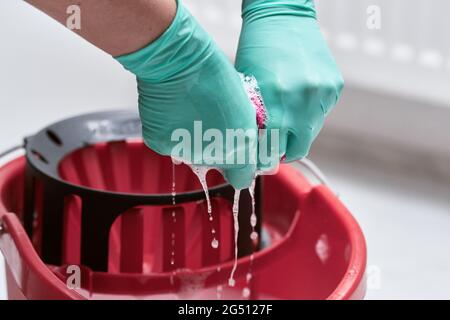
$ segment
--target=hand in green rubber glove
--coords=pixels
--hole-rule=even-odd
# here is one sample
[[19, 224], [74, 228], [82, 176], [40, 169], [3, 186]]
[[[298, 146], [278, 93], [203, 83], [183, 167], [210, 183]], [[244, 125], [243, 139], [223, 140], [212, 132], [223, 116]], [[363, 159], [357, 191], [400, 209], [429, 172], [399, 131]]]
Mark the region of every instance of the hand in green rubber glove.
[[[175, 152], [176, 157], [196, 165], [210, 165], [223, 170], [226, 179], [236, 188], [241, 189], [249, 187], [256, 171], [256, 160], [250, 161], [251, 154], [256, 159], [257, 140], [255, 111], [244, 89], [238, 73], [232, 64], [180, 2], [178, 2], [178, 9], [173, 22], [163, 35], [148, 46], [134, 53], [116, 58], [123, 66], [137, 76], [139, 96], [139, 107], [143, 130], [144, 141], [150, 148], [163, 155], [173, 155], [174, 148], [182, 142], [186, 132], [190, 134], [190, 156], [186, 151]], [[226, 148], [231, 139], [226, 139], [226, 129], [235, 129], [252, 130], [254, 134], [243, 143], [236, 143], [234, 148]], [[239, 151], [250, 155], [243, 161], [233, 160]], [[217, 142], [220, 149], [205, 151], [211, 142]], [[194, 128], [199, 128], [199, 122], [196, 127], [193, 121], [201, 121], [202, 132], [196, 136]], [[214, 138], [221, 134], [223, 143]], [[172, 136], [173, 132], [177, 132], [175, 142]], [[202, 137], [210, 142], [202, 142]]]
[[[236, 63], [237, 70], [247, 75], [252, 75], [258, 80], [268, 117], [266, 127], [268, 132], [267, 139], [271, 141], [270, 129], [279, 129], [279, 159], [284, 156], [287, 162], [307, 156], [312, 143], [323, 126], [324, 118], [337, 102], [343, 87], [343, 80], [334, 60], [329, 51], [317, 24], [315, 8], [312, 0], [243, 0], [243, 23]], [[264, 169], [264, 165], [258, 165]], [[266, 168], [274, 165], [270, 164]]]

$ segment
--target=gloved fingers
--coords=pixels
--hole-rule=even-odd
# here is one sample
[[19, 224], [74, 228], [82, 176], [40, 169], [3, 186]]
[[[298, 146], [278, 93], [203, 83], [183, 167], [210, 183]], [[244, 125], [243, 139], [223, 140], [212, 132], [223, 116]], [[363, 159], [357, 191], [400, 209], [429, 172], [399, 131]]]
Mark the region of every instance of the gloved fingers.
[[250, 187], [255, 177], [256, 168], [256, 164], [250, 164], [240, 168], [235, 168], [225, 169], [223, 172], [225, 179], [236, 189], [242, 190]]
[[313, 140], [313, 133], [310, 127], [306, 129], [302, 130], [300, 134], [294, 134], [290, 132], [287, 139], [288, 140], [286, 153], [285, 162], [290, 162], [306, 157], [309, 153]]
[[324, 119], [323, 113], [320, 118], [316, 118], [313, 125], [311, 124], [306, 124], [300, 127], [296, 131], [290, 130], [287, 139], [286, 159], [285, 157], [285, 162], [291, 162], [305, 157], [309, 154], [312, 144], [323, 127]]
[[319, 92], [319, 96], [322, 109], [325, 116], [329, 114], [329, 113], [337, 103], [339, 99], [344, 85], [344, 81], [340, 75], [336, 80], [332, 81], [322, 84]]
[[326, 82], [319, 79], [302, 85], [301, 89], [296, 97], [298, 100], [291, 101], [293, 104], [298, 106], [296, 113], [298, 117], [287, 119], [289, 129], [287, 135], [286, 157], [285, 162], [291, 162], [306, 157], [309, 153], [312, 144], [322, 129], [326, 115], [336, 103], [339, 93], [338, 84], [333, 81]]
[[279, 164], [281, 160], [285, 155], [288, 141], [287, 138], [287, 130], [283, 128], [282, 129], [276, 128], [267, 128], [269, 129], [262, 130], [259, 137], [258, 152], [258, 169], [266, 174], [273, 174], [277, 171]]

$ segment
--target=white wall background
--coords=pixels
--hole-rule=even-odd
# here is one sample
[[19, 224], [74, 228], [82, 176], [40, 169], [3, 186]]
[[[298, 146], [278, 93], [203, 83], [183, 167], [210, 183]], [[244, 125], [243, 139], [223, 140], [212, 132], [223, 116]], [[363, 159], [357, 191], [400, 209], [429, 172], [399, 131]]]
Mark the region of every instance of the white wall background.
[[0, 95], [0, 150], [12, 144], [18, 143], [24, 135], [33, 133], [44, 125], [67, 116], [95, 110], [136, 106], [136, 92], [134, 78], [109, 56], [86, 42], [22, 1], [14, 0], [1, 0], [0, 5]]

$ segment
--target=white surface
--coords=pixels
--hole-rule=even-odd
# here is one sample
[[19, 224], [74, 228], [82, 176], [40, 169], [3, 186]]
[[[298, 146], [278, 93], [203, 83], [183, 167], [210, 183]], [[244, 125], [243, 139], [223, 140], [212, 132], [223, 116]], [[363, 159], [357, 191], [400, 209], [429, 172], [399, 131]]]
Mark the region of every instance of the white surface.
[[368, 264], [374, 271], [379, 270], [379, 274], [373, 274], [380, 277], [380, 288], [369, 288], [367, 299], [450, 299], [450, 216], [450, 185], [440, 185], [431, 179], [415, 176], [412, 171], [410, 175], [396, 174], [389, 170], [398, 171], [394, 168], [384, 168], [366, 163], [361, 164], [353, 159], [335, 159], [326, 152], [313, 158], [328, 177], [334, 188], [339, 192], [341, 199], [353, 214], [360, 224], [366, 237], [368, 249]]

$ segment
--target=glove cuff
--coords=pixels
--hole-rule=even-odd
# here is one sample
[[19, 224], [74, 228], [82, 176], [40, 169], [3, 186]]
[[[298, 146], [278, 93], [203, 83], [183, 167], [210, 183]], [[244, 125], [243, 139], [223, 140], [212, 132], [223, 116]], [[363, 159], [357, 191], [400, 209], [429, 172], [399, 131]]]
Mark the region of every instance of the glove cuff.
[[247, 21], [271, 16], [290, 15], [313, 18], [316, 19], [316, 12], [314, 2], [313, 0], [243, 0], [242, 5], [242, 18]]
[[169, 27], [160, 37], [145, 47], [135, 52], [114, 58], [128, 70], [137, 76], [139, 80], [143, 80], [149, 83], [159, 83], [173, 79], [175, 77], [182, 77], [196, 72], [201, 65], [202, 61], [208, 58], [213, 49], [212, 41], [210, 37], [202, 28], [195, 19], [183, 5], [180, 0], [177, 0], [177, 11], [174, 19]]

